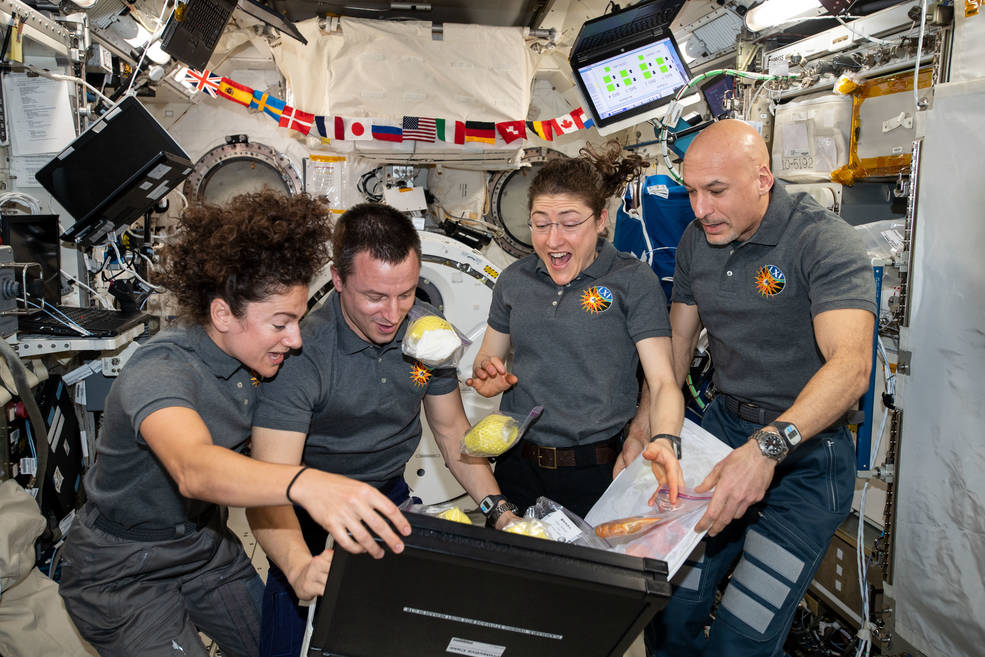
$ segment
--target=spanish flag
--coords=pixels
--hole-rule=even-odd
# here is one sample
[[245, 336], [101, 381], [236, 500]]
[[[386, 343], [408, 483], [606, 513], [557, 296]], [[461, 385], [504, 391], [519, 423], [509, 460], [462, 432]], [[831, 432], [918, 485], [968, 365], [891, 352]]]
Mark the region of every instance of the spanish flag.
[[465, 128], [465, 142], [480, 142], [488, 144], [495, 144], [495, 122], [466, 121]]
[[527, 121], [526, 123], [527, 127], [545, 141], [553, 141], [552, 121]]
[[254, 99], [253, 94], [253, 89], [225, 77], [223, 77], [219, 85], [218, 90], [219, 95], [242, 105], [248, 108]]

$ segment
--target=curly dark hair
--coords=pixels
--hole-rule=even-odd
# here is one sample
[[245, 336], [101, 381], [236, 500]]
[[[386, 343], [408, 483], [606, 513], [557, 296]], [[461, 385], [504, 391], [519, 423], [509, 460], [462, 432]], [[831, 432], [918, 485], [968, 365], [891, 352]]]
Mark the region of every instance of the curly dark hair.
[[332, 234], [330, 214], [326, 207], [306, 194], [291, 196], [269, 191], [239, 195], [222, 206], [204, 204], [191, 206], [180, 217], [178, 234], [162, 251], [162, 284], [177, 297], [182, 320], [205, 326], [209, 323], [210, 305], [215, 298], [226, 300], [235, 316], [242, 317], [247, 303], [260, 301], [297, 284], [307, 285], [318, 270], [327, 263], [329, 256], [328, 244]]
[[420, 260], [422, 251], [420, 238], [409, 216], [384, 203], [363, 203], [352, 207], [343, 214], [336, 223], [333, 238], [333, 264], [344, 282], [352, 271], [354, 258], [359, 252], [368, 251], [374, 259], [390, 264], [402, 263], [412, 250]]
[[637, 153], [623, 154], [622, 146], [617, 141], [609, 141], [597, 149], [588, 144], [579, 151], [579, 157], [558, 159], [547, 162], [535, 176], [529, 189], [528, 210], [532, 207], [533, 201], [541, 195], [567, 194], [579, 197], [598, 217], [609, 198], [621, 192], [623, 185], [641, 174], [650, 163]]

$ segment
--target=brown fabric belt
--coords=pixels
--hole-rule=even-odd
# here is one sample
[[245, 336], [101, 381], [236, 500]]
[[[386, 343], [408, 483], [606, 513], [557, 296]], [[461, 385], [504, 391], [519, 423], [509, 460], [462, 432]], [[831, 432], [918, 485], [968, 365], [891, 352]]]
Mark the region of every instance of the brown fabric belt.
[[522, 456], [544, 469], [555, 469], [559, 467], [567, 467], [588, 466], [614, 463], [621, 449], [621, 440], [617, 437], [601, 442], [568, 448], [559, 448], [542, 446], [522, 440]]

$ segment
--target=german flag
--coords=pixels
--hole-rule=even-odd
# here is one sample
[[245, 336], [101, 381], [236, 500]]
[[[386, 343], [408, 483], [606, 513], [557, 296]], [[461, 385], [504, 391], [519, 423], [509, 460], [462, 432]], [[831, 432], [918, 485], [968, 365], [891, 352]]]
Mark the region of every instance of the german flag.
[[218, 87], [218, 94], [232, 101], [243, 105], [248, 108], [254, 100], [253, 89], [225, 77], [223, 77]]
[[526, 126], [543, 140], [548, 141], [553, 141], [553, 131], [551, 121], [527, 121]]
[[490, 144], [495, 144], [495, 122], [466, 121], [465, 126], [465, 142], [480, 142]]

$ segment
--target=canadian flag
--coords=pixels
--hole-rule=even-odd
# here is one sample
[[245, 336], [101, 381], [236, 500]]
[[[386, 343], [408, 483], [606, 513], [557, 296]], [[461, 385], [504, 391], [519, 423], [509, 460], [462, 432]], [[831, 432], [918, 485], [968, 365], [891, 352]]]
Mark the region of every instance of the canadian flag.
[[585, 128], [584, 119], [584, 113], [582, 108], [577, 108], [566, 115], [553, 119], [551, 123], [554, 130], [555, 135], [571, 133]]

